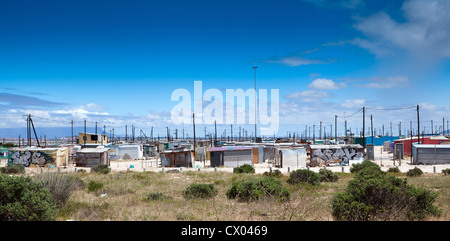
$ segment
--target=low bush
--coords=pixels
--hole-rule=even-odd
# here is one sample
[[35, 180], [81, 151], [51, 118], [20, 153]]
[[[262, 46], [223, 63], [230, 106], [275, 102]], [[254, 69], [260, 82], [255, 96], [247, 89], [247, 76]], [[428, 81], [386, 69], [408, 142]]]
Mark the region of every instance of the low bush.
[[379, 166], [375, 163], [369, 160], [365, 160], [361, 163], [353, 164], [350, 169], [351, 174], [352, 173], [356, 173], [365, 168], [370, 166], [379, 168]]
[[236, 199], [243, 202], [254, 201], [264, 198], [270, 198], [283, 201], [289, 199], [291, 194], [287, 189], [283, 187], [282, 182], [275, 178], [266, 176], [261, 178], [253, 180], [249, 180], [238, 182], [233, 183], [231, 188], [227, 191], [226, 196], [230, 199]]
[[417, 177], [422, 175], [423, 173], [424, 172], [420, 169], [416, 167], [413, 169], [411, 169], [406, 172], [406, 175], [409, 177]]
[[278, 178], [283, 176], [282, 175], [281, 171], [277, 169], [278, 170], [275, 170], [271, 172], [264, 172], [263, 175], [266, 176], [274, 177]]
[[79, 177], [71, 175], [55, 173], [48, 173], [46, 174], [42, 174], [35, 177], [34, 180], [43, 183], [44, 187], [48, 189], [56, 202], [61, 206], [69, 199], [73, 191], [84, 187], [84, 183]]
[[87, 186], [88, 190], [88, 192], [94, 192], [103, 188], [104, 184], [100, 182], [94, 181], [90, 181]]
[[245, 164], [238, 167], [236, 167], [233, 169], [233, 173], [255, 173], [255, 169], [250, 165], [249, 164]]
[[334, 173], [330, 170], [324, 169], [320, 169], [319, 171], [320, 181], [323, 182], [335, 182], [339, 180], [339, 176], [335, 173]]
[[7, 174], [20, 174], [25, 173], [25, 169], [24, 165], [15, 163], [7, 163], [9, 164], [5, 167], [1, 167], [0, 169], [0, 173]]
[[319, 185], [320, 183], [320, 178], [319, 174], [314, 172], [310, 170], [302, 169], [301, 169], [293, 171], [290, 175], [290, 177], [287, 181], [288, 183], [293, 185], [301, 183], [308, 183], [314, 185]]
[[28, 177], [3, 175], [0, 174], [0, 221], [53, 221], [57, 210], [57, 206], [49, 191], [45, 188], [43, 184], [39, 182], [35, 182]]
[[446, 168], [448, 169], [443, 169], [442, 172], [443, 173], [446, 175], [450, 175], [450, 168]]
[[174, 199], [173, 198], [164, 194], [160, 192], [153, 192], [149, 194], [148, 193], [146, 200], [151, 201], [158, 201], [170, 199]]
[[400, 171], [398, 167], [392, 167], [388, 169], [387, 172], [394, 173], [399, 173]]
[[421, 188], [416, 188], [407, 184], [405, 179], [401, 179], [393, 175], [389, 175], [372, 165], [368, 165], [358, 171], [354, 179], [350, 181], [348, 185], [344, 191], [336, 194], [332, 200], [332, 215], [335, 220], [344, 221], [363, 221], [386, 220], [422, 220], [429, 216], [439, 216], [441, 212], [434, 204], [438, 194]]
[[187, 199], [202, 198], [211, 198], [217, 195], [218, 191], [215, 187], [214, 184], [192, 184], [186, 188], [183, 192], [183, 196]]
[[110, 172], [109, 166], [105, 164], [101, 164], [91, 167], [91, 171], [96, 173], [107, 174]]

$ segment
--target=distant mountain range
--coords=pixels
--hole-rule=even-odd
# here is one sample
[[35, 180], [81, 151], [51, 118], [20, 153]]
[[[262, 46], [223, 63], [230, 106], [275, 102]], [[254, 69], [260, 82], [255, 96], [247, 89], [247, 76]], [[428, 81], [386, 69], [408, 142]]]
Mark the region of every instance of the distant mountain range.
[[[72, 137], [72, 131], [71, 127], [56, 127], [42, 128], [36, 127], [36, 134], [38, 138], [44, 138], [45, 135], [47, 139], [61, 138], [64, 137]], [[0, 128], [0, 138], [19, 138], [19, 134], [21, 138], [26, 138], [27, 134], [27, 128]], [[84, 127], [74, 127], [73, 132], [74, 137], [78, 137], [79, 132], [84, 133]], [[89, 127], [85, 129], [87, 133], [95, 133], [95, 128], [89, 128]], [[103, 134], [103, 128], [97, 128], [97, 134]], [[34, 140], [35, 136], [33, 129], [31, 131], [32, 137]], [[107, 134], [109, 137], [109, 131]]]

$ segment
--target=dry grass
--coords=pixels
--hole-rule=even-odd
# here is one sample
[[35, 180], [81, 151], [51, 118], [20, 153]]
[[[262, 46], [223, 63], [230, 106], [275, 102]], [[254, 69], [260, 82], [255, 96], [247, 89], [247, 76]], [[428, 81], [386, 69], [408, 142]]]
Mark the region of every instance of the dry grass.
[[[338, 173], [340, 177], [339, 181], [334, 183], [323, 183], [319, 186], [304, 185], [292, 186], [286, 183], [287, 176], [282, 177], [283, 184], [293, 193], [289, 202], [279, 202], [269, 199], [246, 203], [238, 202], [233, 199], [228, 199], [225, 194], [233, 182], [263, 176], [259, 174], [236, 174], [217, 172], [205, 173], [201, 172], [165, 173], [143, 172], [145, 173], [123, 172], [121, 173], [111, 173], [106, 175], [89, 173], [77, 174], [86, 184], [92, 181], [104, 183], [102, 188], [92, 192], [88, 192], [87, 188], [76, 191], [58, 214], [57, 220], [112, 220], [116, 221], [139, 220], [159, 220], [163, 221], [174, 220], [235, 221], [260, 220], [290, 220], [299, 221], [322, 220], [332, 220], [330, 202], [333, 196], [344, 189], [354, 175]], [[443, 216], [432, 220], [450, 220], [447, 214], [450, 209], [450, 176], [434, 174], [422, 177], [408, 178], [408, 184], [425, 187], [440, 192], [437, 204], [443, 211]], [[218, 190], [218, 195], [210, 199], [198, 199], [186, 200], [182, 195], [182, 191], [192, 183], [213, 183]], [[158, 200], [148, 200], [147, 195], [158, 192], [169, 198]], [[101, 194], [107, 195], [101, 198]]]

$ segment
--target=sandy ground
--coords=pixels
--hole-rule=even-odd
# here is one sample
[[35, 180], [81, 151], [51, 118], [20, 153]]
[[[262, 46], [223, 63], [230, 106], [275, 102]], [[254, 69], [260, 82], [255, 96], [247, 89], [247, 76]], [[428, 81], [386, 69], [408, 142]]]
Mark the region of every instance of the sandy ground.
[[[410, 164], [410, 159], [407, 155], [399, 164], [398, 161], [393, 160], [392, 153], [382, 152], [382, 146], [375, 146], [375, 162], [380, 165], [382, 170], [385, 171], [392, 167], [397, 166], [401, 172], [405, 172], [416, 167], [420, 168], [425, 173], [442, 173], [443, 168], [444, 169], [450, 168], [450, 164], [424, 165], [414, 165]], [[160, 159], [153, 158], [148, 160], [117, 160], [111, 161], [110, 166], [112, 172], [130, 171], [141, 172], [146, 171], [159, 172], [163, 170], [158, 164]], [[165, 172], [170, 171], [178, 171], [182, 172], [191, 171], [212, 172], [216, 171], [221, 172], [233, 172], [233, 168], [229, 167], [217, 167], [219, 168], [210, 167], [209, 161], [205, 161], [207, 163], [199, 162], [195, 164], [200, 167], [190, 168], [181, 167], [183, 168], [168, 167], [164, 168]], [[70, 167], [55, 167], [51, 168], [47, 167], [43, 168], [37, 167], [29, 167], [25, 169], [27, 174], [36, 174], [44, 172], [55, 172], [68, 173], [83, 170], [90, 173], [90, 168]], [[272, 167], [272, 165], [267, 163], [254, 164], [256, 173], [264, 173], [264, 172], [277, 169], [286, 174], [294, 169]], [[325, 167], [334, 172], [350, 172], [350, 166], [336, 166], [332, 167]], [[324, 167], [309, 167], [310, 170], [317, 172]], [[1, 160], [0, 166], [6, 166], [6, 160]]]

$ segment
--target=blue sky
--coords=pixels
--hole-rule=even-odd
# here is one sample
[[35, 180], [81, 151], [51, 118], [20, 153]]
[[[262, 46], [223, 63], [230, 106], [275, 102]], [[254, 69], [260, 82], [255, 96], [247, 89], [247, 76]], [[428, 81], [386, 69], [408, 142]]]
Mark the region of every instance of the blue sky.
[[[376, 108], [410, 107], [420, 103], [424, 125], [431, 120], [442, 123], [442, 118], [449, 118], [450, 102], [446, 101], [449, 95], [450, 22], [448, 1], [432, 0], [409, 0], [379, 1], [359, 0], [201, 1], [0, 1], [0, 98], [1, 128], [25, 126], [23, 115], [30, 113], [43, 119], [40, 125], [57, 126], [65, 125], [73, 119], [80, 123], [83, 119], [112, 126], [132, 125], [165, 127], [170, 125], [170, 111], [177, 102], [170, 101], [171, 93], [179, 87], [193, 91], [194, 80], [203, 80], [203, 89], [213, 88], [222, 89], [253, 88], [254, 74], [252, 66], [258, 66], [257, 75], [258, 89], [280, 89], [280, 123], [286, 125], [317, 125], [320, 121], [332, 123], [336, 114], [340, 120], [363, 107]], [[415, 121], [415, 112], [410, 110], [402, 111], [373, 111], [378, 126], [384, 124]], [[360, 119], [350, 119], [355, 127], [361, 125]]]

